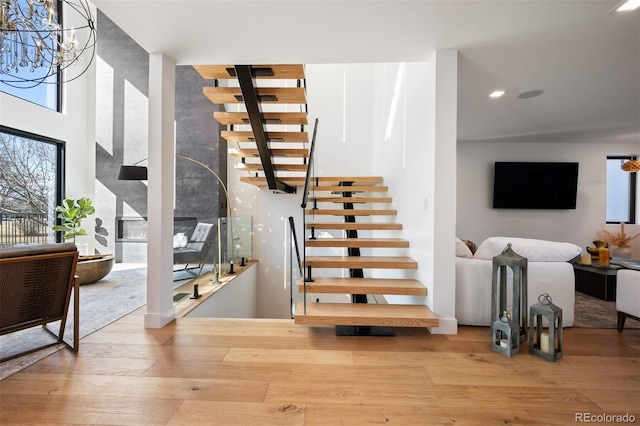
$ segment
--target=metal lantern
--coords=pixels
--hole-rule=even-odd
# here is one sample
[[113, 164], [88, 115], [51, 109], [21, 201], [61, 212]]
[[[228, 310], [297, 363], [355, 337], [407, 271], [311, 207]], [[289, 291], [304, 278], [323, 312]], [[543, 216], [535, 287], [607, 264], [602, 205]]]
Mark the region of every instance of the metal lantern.
[[504, 311], [498, 320], [494, 321], [492, 325], [492, 349], [507, 356], [511, 357], [519, 352], [519, 333], [520, 327], [512, 318], [508, 312]]
[[512, 279], [512, 318], [518, 324], [519, 332], [519, 343], [527, 341], [527, 328], [528, 324], [527, 317], [528, 313], [527, 278], [527, 259], [521, 256], [511, 249], [512, 245], [508, 242], [507, 246], [500, 255], [493, 257], [492, 282], [492, 304], [491, 317], [493, 321], [500, 320], [498, 315], [502, 316], [502, 312], [507, 311], [507, 266], [513, 271]]
[[[530, 330], [529, 337], [529, 352], [540, 357], [552, 362], [562, 358], [562, 346], [563, 342], [562, 331], [562, 309], [556, 306], [552, 303], [552, 299], [546, 292], [538, 297], [538, 303], [530, 307], [530, 319], [529, 326]], [[544, 333], [544, 327], [543, 319], [546, 319], [548, 327], [548, 333]]]

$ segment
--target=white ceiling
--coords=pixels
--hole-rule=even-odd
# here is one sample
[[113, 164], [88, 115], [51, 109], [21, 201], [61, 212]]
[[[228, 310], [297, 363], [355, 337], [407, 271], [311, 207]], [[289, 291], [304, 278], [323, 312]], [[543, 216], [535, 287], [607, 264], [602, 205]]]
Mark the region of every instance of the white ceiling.
[[[92, 0], [95, 5], [150, 53], [164, 53], [174, 59], [178, 65], [242, 63], [337, 63], [427, 61], [435, 49], [455, 49], [459, 51], [458, 140], [552, 141], [636, 142], [640, 154], [640, 12], [609, 13], [620, 0], [587, 1], [579, 0], [530, 1], [514, 0], [487, 1], [425, 0], [402, 1], [366, 0], [308, 0], [286, 1], [256, 0]], [[542, 95], [531, 99], [517, 99], [519, 93], [537, 89], [545, 91]], [[488, 94], [499, 87], [508, 91], [501, 99], [489, 99]]]

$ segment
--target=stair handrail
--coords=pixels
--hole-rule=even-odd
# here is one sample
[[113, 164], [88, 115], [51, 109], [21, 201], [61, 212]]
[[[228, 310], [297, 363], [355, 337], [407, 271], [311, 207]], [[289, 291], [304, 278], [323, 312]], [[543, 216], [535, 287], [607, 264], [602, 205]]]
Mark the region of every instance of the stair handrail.
[[311, 145], [309, 151], [309, 156], [308, 165], [305, 178], [304, 184], [303, 197], [301, 206], [304, 210], [307, 207], [309, 187], [313, 165], [313, 158], [315, 149], [315, 145], [317, 133], [317, 130], [319, 122], [318, 118], [315, 118], [314, 128]]
[[[306, 282], [304, 279], [304, 270], [300, 253], [295, 226], [294, 218], [291, 215], [288, 219], [296, 255], [298, 267], [300, 275], [303, 279], [305, 288], [303, 296], [304, 308], [306, 314]], [[293, 277], [293, 273], [291, 273], [290, 300], [290, 310], [291, 318], [293, 318], [293, 290], [294, 286]]]

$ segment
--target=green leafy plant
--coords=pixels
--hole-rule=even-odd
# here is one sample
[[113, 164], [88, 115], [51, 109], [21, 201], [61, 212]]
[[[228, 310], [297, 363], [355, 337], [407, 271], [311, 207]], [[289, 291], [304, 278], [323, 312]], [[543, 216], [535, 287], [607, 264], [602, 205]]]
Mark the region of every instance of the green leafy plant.
[[86, 231], [81, 227], [82, 221], [95, 212], [91, 199], [84, 197], [77, 200], [71, 199], [63, 199], [63, 205], [56, 207], [57, 217], [62, 220], [62, 224], [53, 227], [53, 231], [60, 231], [64, 232], [64, 240], [73, 239], [74, 243], [76, 236], [87, 235]]

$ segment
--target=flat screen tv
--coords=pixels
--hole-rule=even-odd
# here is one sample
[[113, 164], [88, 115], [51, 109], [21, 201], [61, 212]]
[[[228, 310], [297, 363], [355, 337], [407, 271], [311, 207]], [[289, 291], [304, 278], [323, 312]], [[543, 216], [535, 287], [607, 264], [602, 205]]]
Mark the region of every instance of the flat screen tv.
[[576, 209], [576, 203], [578, 172], [578, 162], [495, 162], [494, 173], [493, 208], [500, 209]]

